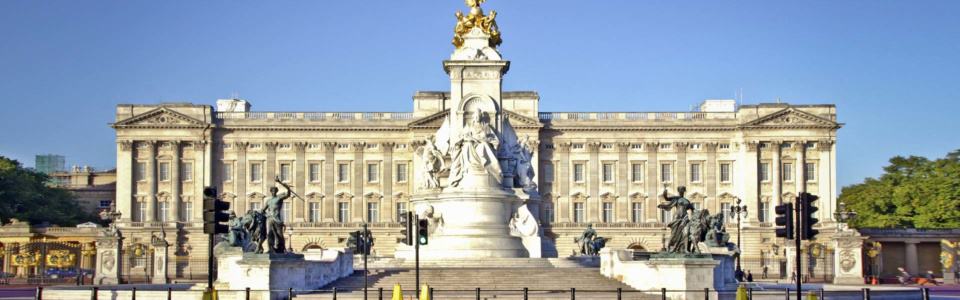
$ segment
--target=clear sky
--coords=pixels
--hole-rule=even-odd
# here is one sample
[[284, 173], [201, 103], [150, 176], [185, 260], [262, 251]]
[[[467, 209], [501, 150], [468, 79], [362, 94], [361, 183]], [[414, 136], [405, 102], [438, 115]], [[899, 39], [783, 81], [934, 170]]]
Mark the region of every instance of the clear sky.
[[[499, 50], [513, 63], [504, 83], [507, 90], [535, 90], [541, 94], [541, 111], [686, 111], [705, 98], [731, 98], [742, 88], [746, 104], [781, 101], [798, 104], [835, 103], [844, 126], [839, 133], [838, 180], [841, 187], [878, 174], [892, 155], [940, 156], [960, 146], [959, 122], [960, 103], [960, 1], [794, 1], [490, 0], [483, 7], [496, 10], [504, 41]], [[191, 102], [209, 104], [237, 93], [261, 111], [412, 111], [411, 96], [416, 90], [447, 90], [449, 84], [440, 64], [452, 52], [451, 39], [455, 10], [466, 8], [460, 0], [377, 1], [62, 1], [0, 0], [0, 153], [32, 166], [35, 153], [65, 154], [69, 164], [88, 164], [102, 169], [115, 166], [115, 140], [110, 124], [117, 103]]]

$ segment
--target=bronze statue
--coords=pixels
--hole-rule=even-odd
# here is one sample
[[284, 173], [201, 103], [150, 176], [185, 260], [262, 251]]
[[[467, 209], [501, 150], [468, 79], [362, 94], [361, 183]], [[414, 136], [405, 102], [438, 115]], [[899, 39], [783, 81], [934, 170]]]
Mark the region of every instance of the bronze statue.
[[485, 16], [480, 5], [486, 0], [465, 0], [466, 4], [471, 8], [469, 13], [466, 15], [459, 11], [456, 13], [457, 23], [455, 27], [455, 34], [452, 42], [456, 48], [462, 47], [464, 43], [464, 37], [468, 33], [475, 27], [480, 28], [485, 34], [489, 35], [489, 47], [496, 47], [500, 45], [502, 41], [496, 21], [496, 11], [491, 11], [489, 15]]
[[596, 237], [597, 239], [597, 232], [593, 229], [592, 224], [588, 224], [587, 227], [581, 235], [580, 237], [576, 237], [574, 241], [580, 246], [580, 255], [590, 255], [593, 249], [593, 242]]
[[229, 231], [227, 241], [230, 246], [237, 247], [241, 247], [246, 245], [247, 233], [244, 228], [242, 218], [237, 217], [235, 212], [231, 211], [229, 214], [230, 216], [229, 223], [228, 221]]
[[669, 196], [666, 189], [661, 196], [668, 202], [659, 204], [658, 208], [669, 211], [674, 208], [674, 219], [667, 225], [671, 230], [671, 236], [667, 248], [667, 252], [674, 253], [690, 253], [690, 239], [687, 233], [687, 226], [689, 222], [688, 214], [688, 210], [692, 211], [694, 208], [690, 201], [684, 197], [686, 189], [685, 186], [680, 186], [678, 189], [679, 196]]
[[279, 190], [277, 187], [270, 187], [271, 198], [266, 199], [263, 211], [266, 221], [266, 225], [267, 249], [268, 253], [286, 253], [286, 244], [283, 236], [284, 228], [284, 223], [281, 217], [283, 201], [290, 197], [290, 187], [281, 181], [278, 176], [274, 181], [286, 189], [286, 192], [278, 194]]
[[249, 238], [247, 245], [244, 245], [244, 251], [246, 252], [263, 253], [263, 247], [262, 245], [266, 238], [265, 217], [261, 211], [251, 210], [242, 218], [241, 223]]

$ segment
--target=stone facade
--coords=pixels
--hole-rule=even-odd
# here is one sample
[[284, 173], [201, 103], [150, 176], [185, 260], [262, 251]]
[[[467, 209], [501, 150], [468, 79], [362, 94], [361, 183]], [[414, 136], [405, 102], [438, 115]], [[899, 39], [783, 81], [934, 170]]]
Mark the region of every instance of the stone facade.
[[80, 167], [74, 166], [71, 171], [57, 172], [51, 173], [51, 182], [54, 186], [66, 189], [71, 192], [75, 199], [85, 211], [95, 214], [103, 210], [109, 209], [116, 197], [116, 170], [96, 171], [89, 167]]

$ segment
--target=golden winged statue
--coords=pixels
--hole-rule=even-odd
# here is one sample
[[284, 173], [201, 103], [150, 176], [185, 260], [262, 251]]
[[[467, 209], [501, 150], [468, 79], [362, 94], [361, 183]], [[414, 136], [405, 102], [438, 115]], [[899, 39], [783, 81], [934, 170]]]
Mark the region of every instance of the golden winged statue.
[[498, 27], [495, 20], [496, 16], [496, 11], [491, 11], [489, 15], [484, 15], [480, 5], [487, 0], [465, 0], [466, 5], [470, 7], [470, 11], [466, 16], [460, 11], [456, 12], [457, 23], [455, 27], [455, 34], [452, 42], [458, 49], [462, 47], [464, 42], [464, 37], [474, 28], [480, 28], [486, 34], [490, 36], [489, 43], [489, 47], [496, 47], [500, 45], [502, 41]]

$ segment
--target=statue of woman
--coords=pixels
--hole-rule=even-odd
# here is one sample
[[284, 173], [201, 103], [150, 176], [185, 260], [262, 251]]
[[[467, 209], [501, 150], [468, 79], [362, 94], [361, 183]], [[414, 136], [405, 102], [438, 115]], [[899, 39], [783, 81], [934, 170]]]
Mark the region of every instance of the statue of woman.
[[500, 166], [496, 156], [495, 145], [499, 143], [499, 139], [494, 129], [489, 123], [485, 113], [478, 109], [473, 115], [468, 125], [464, 127], [459, 140], [454, 145], [450, 177], [450, 186], [457, 187], [465, 174], [471, 170], [485, 172], [489, 175], [494, 176], [498, 182], [501, 180]]
[[674, 219], [667, 225], [671, 230], [671, 237], [666, 251], [673, 253], [689, 253], [689, 237], [686, 233], [685, 230], [689, 221], [687, 210], [694, 210], [693, 206], [689, 200], [684, 197], [686, 189], [683, 185], [678, 188], [679, 196], [668, 196], [667, 190], [664, 190], [662, 196], [667, 202], [658, 205], [658, 208], [669, 211], [674, 208]]

